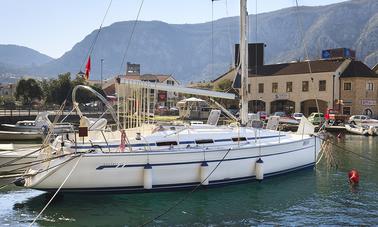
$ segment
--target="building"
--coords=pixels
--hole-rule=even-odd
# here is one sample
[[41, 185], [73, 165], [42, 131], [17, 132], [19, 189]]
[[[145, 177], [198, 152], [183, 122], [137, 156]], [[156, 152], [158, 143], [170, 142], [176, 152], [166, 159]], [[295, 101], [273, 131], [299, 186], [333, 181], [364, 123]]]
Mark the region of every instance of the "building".
[[[173, 86], [181, 85], [172, 75], [154, 74], [145, 74], [141, 75], [139, 74], [140, 70], [140, 64], [135, 64], [127, 63], [127, 71], [126, 75], [119, 75], [118, 78], [122, 78], [131, 80], [135, 80], [146, 81], [154, 83], [162, 83]], [[176, 92], [172, 92], [160, 91], [152, 89], [150, 91], [151, 106], [153, 103], [157, 104], [153, 107], [152, 105], [150, 108], [156, 108], [160, 106], [165, 107], [172, 108], [170, 107], [175, 107], [177, 102], [178, 102], [179, 96]], [[115, 96], [116, 94], [115, 87], [116, 79], [114, 78], [104, 82], [102, 87], [105, 92], [108, 96]], [[153, 101], [156, 100], [156, 102]]]
[[[151, 95], [151, 103], [154, 103], [153, 100], [156, 100], [156, 107], [161, 106], [171, 108], [171, 107], [175, 107], [177, 102], [179, 101], [179, 95], [175, 92], [160, 91], [151, 89], [150, 93]], [[154, 83], [162, 83], [173, 86], [176, 86], [180, 84], [172, 75], [161, 75], [149, 74], [146, 74], [142, 75], [127, 75], [122, 78], [133, 80], [137, 80], [146, 81]]]
[[101, 87], [102, 87], [102, 85], [104, 82], [105, 81], [97, 80], [88, 80], [87, 83], [92, 86]]
[[[308, 116], [311, 112], [316, 112], [318, 106], [321, 113], [325, 112], [327, 108], [338, 109], [341, 113], [350, 115], [357, 114], [361, 114], [378, 115], [378, 108], [377, 104], [378, 96], [378, 75], [371, 69], [363, 63], [352, 59], [338, 56], [337, 58], [333, 58], [309, 61], [285, 63], [281, 64], [257, 65], [249, 67], [248, 86], [249, 112], [265, 111], [269, 113], [273, 113], [279, 111], [283, 111], [287, 113], [301, 112]], [[230, 80], [235, 81], [236, 70], [232, 69], [213, 81], [214, 86], [224, 80]]]
[[16, 84], [10, 83], [0, 83], [0, 97], [5, 98], [13, 98], [15, 96], [16, 90]]

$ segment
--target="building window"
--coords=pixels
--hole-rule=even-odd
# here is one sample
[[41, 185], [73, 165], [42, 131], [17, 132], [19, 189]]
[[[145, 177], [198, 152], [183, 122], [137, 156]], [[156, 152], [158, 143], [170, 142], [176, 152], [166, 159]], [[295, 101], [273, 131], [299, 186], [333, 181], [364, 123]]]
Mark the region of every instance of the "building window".
[[263, 83], [259, 83], [258, 86], [258, 92], [260, 93], [264, 93], [264, 84]]
[[278, 91], [278, 83], [274, 82], [276, 83], [272, 83], [272, 93], [277, 93]]
[[350, 90], [352, 90], [352, 86], [351, 82], [345, 82], [344, 85], [344, 90], [352, 91]]
[[302, 81], [302, 91], [305, 92], [309, 91], [309, 81]]
[[292, 92], [293, 91], [292, 88], [292, 82], [286, 82], [286, 92]]
[[251, 84], [248, 84], [248, 93], [251, 93]]
[[319, 83], [319, 91], [326, 91], [326, 80], [320, 80]]
[[345, 106], [341, 109], [343, 110], [343, 114], [346, 115], [351, 115], [351, 107], [345, 107]]
[[167, 84], [170, 85], [174, 85], [174, 81], [167, 80]]
[[367, 91], [373, 91], [374, 89], [374, 84], [372, 82], [368, 82], [366, 86]]

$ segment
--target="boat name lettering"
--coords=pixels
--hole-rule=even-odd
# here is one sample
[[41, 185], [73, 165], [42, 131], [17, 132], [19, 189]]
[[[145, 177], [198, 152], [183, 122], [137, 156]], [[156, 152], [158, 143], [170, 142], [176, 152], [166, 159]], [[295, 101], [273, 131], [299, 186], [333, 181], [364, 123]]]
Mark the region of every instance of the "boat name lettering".
[[114, 166], [125, 165], [125, 163], [103, 163], [102, 166]]

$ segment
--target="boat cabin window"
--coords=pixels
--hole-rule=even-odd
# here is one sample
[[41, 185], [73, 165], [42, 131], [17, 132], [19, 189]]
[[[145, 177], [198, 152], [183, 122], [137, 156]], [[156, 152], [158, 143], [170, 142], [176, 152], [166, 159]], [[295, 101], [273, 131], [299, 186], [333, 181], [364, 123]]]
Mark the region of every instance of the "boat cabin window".
[[161, 142], [156, 142], [156, 145], [159, 146], [166, 146], [177, 145], [178, 144], [177, 141], [165, 141]]
[[233, 140], [231, 141], [235, 142], [246, 141], [247, 140], [246, 137], [235, 137], [231, 139]]
[[198, 144], [206, 144], [213, 143], [215, 142], [211, 139], [203, 139], [201, 140], [197, 140], [195, 141], [197, 145]]

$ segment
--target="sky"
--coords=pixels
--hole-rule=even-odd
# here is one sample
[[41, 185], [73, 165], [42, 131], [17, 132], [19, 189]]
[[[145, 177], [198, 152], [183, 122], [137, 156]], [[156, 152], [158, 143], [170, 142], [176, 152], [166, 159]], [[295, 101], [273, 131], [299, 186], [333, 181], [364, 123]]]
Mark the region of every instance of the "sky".
[[[111, 5], [103, 26], [107, 26], [119, 21], [135, 20], [142, 0], [2, 0], [0, 2], [0, 44], [14, 44], [28, 47], [54, 58], [58, 58], [68, 51], [77, 43], [94, 30], [99, 28], [109, 4], [111, 1]], [[217, 19], [230, 16], [237, 16], [239, 13], [239, 0], [218, 0], [213, 2], [210, 0], [144, 0], [140, 15], [140, 20], [147, 20], [145, 21], [157, 20], [175, 24], [196, 23], [208, 22], [212, 20], [212, 10], [213, 12], [213, 18]], [[256, 0], [248, 0], [248, 10], [250, 14], [260, 13], [272, 11], [288, 7], [295, 6], [295, 0], [257, 0], [257, 9], [256, 6]], [[314, 6], [331, 4], [346, 1], [344, 0], [298, 0], [299, 5]]]

